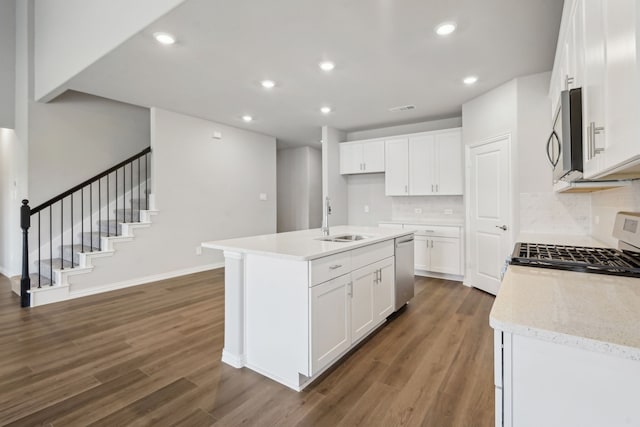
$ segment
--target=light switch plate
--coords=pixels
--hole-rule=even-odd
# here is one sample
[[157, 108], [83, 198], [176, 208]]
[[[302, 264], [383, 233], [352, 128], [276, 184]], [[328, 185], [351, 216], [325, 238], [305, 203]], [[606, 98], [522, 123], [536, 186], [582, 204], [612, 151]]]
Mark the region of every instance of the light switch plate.
[[364, 205], [364, 211], [365, 213], [369, 213], [370, 209], [369, 210], [369, 205]]
[[218, 140], [222, 139], [222, 133], [218, 131], [215, 131], [213, 134], [213, 139], [217, 139]]
[[422, 214], [423, 211], [422, 208], [414, 208], [414, 213], [418, 214]]
[[260, 193], [259, 196], [259, 200], [264, 201], [268, 200], [267, 199], [267, 194], [265, 193]]

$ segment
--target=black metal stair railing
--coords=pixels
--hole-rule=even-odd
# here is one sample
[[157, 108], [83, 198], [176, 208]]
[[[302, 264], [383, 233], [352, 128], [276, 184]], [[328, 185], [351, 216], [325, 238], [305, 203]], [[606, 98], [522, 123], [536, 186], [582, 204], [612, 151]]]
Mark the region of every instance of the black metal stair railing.
[[[76, 254], [102, 250], [102, 238], [121, 235], [120, 223], [140, 221], [140, 211], [148, 208], [150, 187], [149, 160], [152, 148], [148, 148], [97, 175], [33, 208], [29, 207], [28, 200], [23, 200], [21, 208], [21, 227], [23, 234], [21, 289], [21, 307], [27, 307], [31, 305], [28, 291], [32, 288], [31, 279], [37, 280], [37, 288], [54, 285], [53, 269], [75, 268], [78, 264], [75, 258]], [[37, 247], [37, 260], [33, 274], [29, 261], [29, 247], [30, 239]], [[54, 258], [53, 245], [59, 237], [60, 260]], [[32, 224], [37, 226], [37, 243], [34, 236], [28, 236]], [[65, 233], [69, 235], [70, 245], [65, 248]], [[110, 207], [115, 204], [114, 219], [111, 218]], [[48, 257], [42, 258], [42, 251], [48, 247]], [[79, 221], [80, 236], [74, 236]], [[106, 222], [102, 220], [102, 210], [106, 212]], [[94, 228], [94, 215], [97, 215], [98, 223]], [[88, 232], [85, 232], [85, 222], [88, 222]], [[133, 201], [137, 189], [137, 203]], [[127, 196], [130, 207], [126, 208]], [[54, 230], [54, 225], [59, 226], [59, 230]], [[45, 218], [43, 231], [42, 216]], [[89, 211], [85, 218], [85, 208]]]

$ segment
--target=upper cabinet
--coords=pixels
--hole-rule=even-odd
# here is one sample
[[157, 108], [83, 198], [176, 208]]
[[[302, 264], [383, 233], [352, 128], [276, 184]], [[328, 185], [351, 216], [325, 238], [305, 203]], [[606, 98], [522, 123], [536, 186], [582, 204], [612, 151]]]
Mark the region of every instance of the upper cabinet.
[[552, 106], [552, 115], [556, 113], [561, 90], [581, 87], [583, 96], [583, 137], [584, 177], [590, 179], [640, 178], [640, 74], [639, 50], [640, 44], [640, 3], [636, 0], [574, 0], [566, 2], [549, 94]]
[[385, 172], [385, 145], [384, 140], [375, 140], [371, 141], [346, 142], [340, 144], [340, 174], [355, 174], [381, 172]]
[[385, 148], [386, 162], [386, 172], [385, 179], [387, 196], [463, 195], [463, 165], [461, 128], [412, 135], [403, 138], [387, 139]]

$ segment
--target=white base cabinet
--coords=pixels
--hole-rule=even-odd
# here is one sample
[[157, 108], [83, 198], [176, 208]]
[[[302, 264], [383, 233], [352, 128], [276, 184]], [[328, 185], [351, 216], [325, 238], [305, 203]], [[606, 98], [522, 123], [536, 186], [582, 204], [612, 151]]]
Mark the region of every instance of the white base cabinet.
[[640, 426], [640, 406], [638, 402], [638, 392], [640, 381], [640, 361], [515, 334], [495, 330], [495, 370], [496, 426], [514, 427], [563, 426], [597, 427], [606, 426]]

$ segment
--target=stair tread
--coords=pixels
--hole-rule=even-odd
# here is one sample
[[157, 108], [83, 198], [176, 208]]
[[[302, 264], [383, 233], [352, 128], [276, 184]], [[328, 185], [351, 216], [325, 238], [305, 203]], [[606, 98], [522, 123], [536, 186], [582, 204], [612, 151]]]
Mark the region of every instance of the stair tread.
[[65, 245], [62, 247], [65, 251], [70, 249], [75, 252], [79, 252], [82, 253], [99, 251], [100, 249], [97, 247], [92, 247], [89, 245], [74, 244], [73, 246], [71, 245]]
[[[31, 284], [31, 288], [38, 288], [38, 281], [39, 277], [38, 273], [32, 273], [31, 275], [30, 273]], [[48, 278], [41, 275], [40, 276], [40, 286], [48, 286], [52, 283]]]

